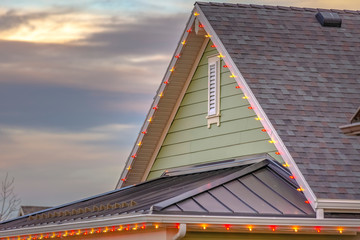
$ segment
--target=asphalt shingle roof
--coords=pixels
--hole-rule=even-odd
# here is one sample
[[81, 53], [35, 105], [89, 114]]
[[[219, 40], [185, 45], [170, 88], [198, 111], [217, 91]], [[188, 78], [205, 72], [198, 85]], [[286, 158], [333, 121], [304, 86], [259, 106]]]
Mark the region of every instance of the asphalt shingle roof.
[[360, 105], [360, 11], [334, 10], [320, 10], [337, 12], [342, 19], [342, 28], [322, 27], [315, 17], [318, 9], [234, 4], [204, 3], [198, 4], [245, 79], [308, 182], [318, 198], [341, 199], [360, 199], [360, 136], [345, 136], [338, 127], [347, 124]]

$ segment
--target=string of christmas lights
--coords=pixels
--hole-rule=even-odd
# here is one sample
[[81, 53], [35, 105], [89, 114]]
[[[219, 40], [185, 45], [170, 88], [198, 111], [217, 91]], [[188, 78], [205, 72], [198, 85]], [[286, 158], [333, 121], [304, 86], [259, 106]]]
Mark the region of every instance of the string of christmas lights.
[[[127, 231], [146, 230], [144, 229], [155, 230], [169, 228], [180, 228], [180, 223], [170, 224], [164, 224], [152, 223], [148, 224], [142, 223], [143, 224], [121, 225], [100, 227], [58, 231], [32, 234], [28, 235], [23, 235], [4, 237], [0, 238], [0, 240], [37, 240], [48, 239], [69, 238], [79, 236], [83, 236], [104, 234]], [[267, 230], [269, 232], [292, 233], [319, 233], [342, 234], [347, 232], [343, 226], [308, 226], [280, 225], [282, 226], [274, 225], [251, 225], [213, 224], [203, 223], [201, 224], [192, 224], [191, 229], [206, 230], [212, 232], [215, 230], [221, 230], [221, 226], [225, 231], [240, 232], [248, 231], [251, 232], [259, 232], [263, 233]], [[356, 228], [348, 228], [348, 232], [356, 231]]]

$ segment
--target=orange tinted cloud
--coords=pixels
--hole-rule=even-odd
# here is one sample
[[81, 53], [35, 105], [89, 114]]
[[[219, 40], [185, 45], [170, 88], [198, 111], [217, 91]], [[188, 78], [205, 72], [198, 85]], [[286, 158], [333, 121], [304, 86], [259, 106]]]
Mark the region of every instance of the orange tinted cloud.
[[1, 19], [7, 23], [5, 26], [0, 27], [0, 40], [17, 41], [22, 41], [38, 43], [65, 43], [84, 39], [89, 35], [104, 30], [101, 26], [107, 20], [104, 16], [87, 13], [75, 12], [62, 10], [58, 11], [50, 10], [49, 11], [11, 10], [0, 9], [0, 13]]

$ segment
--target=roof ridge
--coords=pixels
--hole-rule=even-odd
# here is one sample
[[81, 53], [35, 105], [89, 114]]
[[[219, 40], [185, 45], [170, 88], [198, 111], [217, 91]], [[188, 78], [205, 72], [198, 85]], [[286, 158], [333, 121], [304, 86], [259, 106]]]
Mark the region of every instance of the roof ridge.
[[313, 8], [304, 7], [286, 6], [263, 5], [251, 4], [222, 3], [214, 2], [205, 2], [197, 1], [195, 4], [202, 6], [206, 5], [211, 6], [229, 7], [248, 8], [265, 9], [274, 10], [295, 11], [315, 12], [324, 11], [328, 11], [338, 13], [351, 14], [355, 14], [360, 15], [360, 10], [333, 9]]

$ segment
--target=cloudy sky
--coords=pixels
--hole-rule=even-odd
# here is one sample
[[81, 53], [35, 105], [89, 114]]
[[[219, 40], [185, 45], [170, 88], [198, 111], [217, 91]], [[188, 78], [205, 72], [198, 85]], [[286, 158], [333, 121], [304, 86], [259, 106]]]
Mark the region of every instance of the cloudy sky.
[[[22, 201], [22, 205], [42, 205], [53, 206], [107, 191], [113, 190], [158, 86], [166, 69], [187, 20], [193, 7], [194, 0], [61, 0], [1, 0], [0, 5], [0, 176], [2, 180], [7, 172], [15, 178], [15, 191]], [[309, 7], [348, 9], [360, 9], [360, 0], [243, 0], [230, 2]]]

